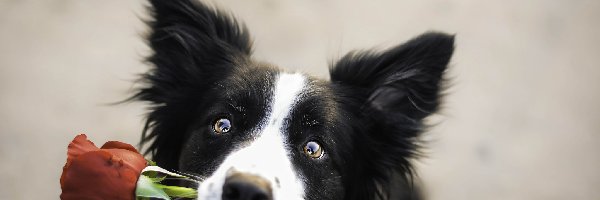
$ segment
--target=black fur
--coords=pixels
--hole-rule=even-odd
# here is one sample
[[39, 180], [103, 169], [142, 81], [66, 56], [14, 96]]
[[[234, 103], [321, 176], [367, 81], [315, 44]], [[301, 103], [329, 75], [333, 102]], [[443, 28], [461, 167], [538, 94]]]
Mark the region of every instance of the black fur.
[[355, 164], [348, 174], [351, 179], [346, 182], [346, 188], [350, 188], [347, 195], [364, 199], [372, 198], [373, 191], [387, 191], [379, 194], [383, 199], [395, 192], [387, 186], [393, 185], [394, 175], [398, 174], [406, 179], [399, 184], [409, 184], [412, 171], [410, 160], [418, 154], [419, 136], [424, 127], [422, 119], [437, 110], [439, 103], [439, 95], [443, 78], [442, 77], [453, 51], [453, 37], [442, 33], [426, 33], [404, 44], [382, 52], [368, 51], [350, 53], [333, 65], [330, 71], [332, 84], [337, 88], [338, 95], [346, 100], [341, 104], [352, 118], [350, 122], [353, 126], [349, 132], [362, 132], [368, 134], [362, 135], [357, 135], [356, 144], [352, 149], [359, 150], [348, 155], [348, 159], [354, 159]]
[[[155, 53], [147, 59], [155, 66], [143, 77], [148, 86], [141, 89], [134, 98], [150, 102], [152, 106], [145, 128], [142, 143], [153, 141], [147, 150], [152, 151], [153, 158], [165, 167], [172, 169], [177, 169], [178, 157], [180, 153], [180, 149], [174, 147], [180, 146], [184, 139], [182, 134], [177, 134], [184, 132], [192, 117], [190, 104], [203, 98], [204, 93], [219, 77], [224, 77], [233, 70], [235, 66], [245, 62], [251, 51], [251, 42], [247, 29], [242, 25], [238, 25], [234, 19], [222, 12], [210, 9], [205, 5], [195, 1], [185, 0], [151, 0], [152, 7], [150, 9], [154, 20], [148, 22], [152, 31], [149, 36], [148, 43]], [[173, 116], [178, 116], [178, 120], [171, 120]]]
[[[438, 109], [443, 76], [453, 51], [454, 40], [452, 36], [440, 33], [426, 33], [399, 46], [383, 51], [366, 51], [349, 53], [330, 67], [331, 81], [311, 79], [311, 90], [307, 93], [305, 101], [296, 107], [290, 123], [290, 139], [292, 144], [304, 142], [307, 136], [318, 132], [329, 153], [329, 160], [318, 163], [303, 161], [304, 157], [294, 154], [295, 166], [307, 176], [306, 199], [409, 199], [411, 195], [411, 186], [412, 169], [410, 160], [418, 155], [419, 135], [424, 129], [423, 119]], [[145, 84], [133, 98], [149, 102], [151, 106], [141, 144], [149, 143], [148, 151], [161, 167], [207, 176], [222, 159], [222, 154], [228, 153], [230, 146], [244, 138], [214, 139], [203, 136], [202, 129], [225, 109], [236, 115], [241, 129], [248, 129], [262, 117], [268, 94], [266, 89], [279, 70], [270, 65], [254, 61], [251, 57], [251, 41], [247, 30], [229, 15], [192, 0], [151, 0], [152, 21], [147, 22], [152, 29], [147, 41], [155, 53], [148, 58], [153, 67], [143, 78]], [[212, 141], [213, 148], [207, 148], [206, 140]]]

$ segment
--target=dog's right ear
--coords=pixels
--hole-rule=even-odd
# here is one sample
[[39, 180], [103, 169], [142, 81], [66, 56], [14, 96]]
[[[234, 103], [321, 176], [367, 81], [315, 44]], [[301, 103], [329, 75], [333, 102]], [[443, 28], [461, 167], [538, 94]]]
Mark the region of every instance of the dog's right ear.
[[[177, 162], [179, 151], [183, 138], [184, 119], [190, 115], [189, 106], [183, 106], [188, 102], [194, 101], [194, 97], [202, 97], [205, 91], [234, 68], [247, 62], [251, 53], [251, 42], [247, 29], [228, 14], [209, 7], [195, 0], [150, 0], [150, 7], [151, 19], [147, 22], [150, 27], [150, 33], [148, 37], [148, 44], [154, 53], [147, 59], [152, 65], [151, 70], [143, 76], [144, 85], [133, 98], [151, 103], [151, 107], [143, 137], [142, 143], [154, 140], [148, 150], [152, 152], [155, 160], [169, 165]], [[176, 165], [167, 167], [176, 169]]]
[[152, 20], [148, 22], [151, 30], [148, 40], [149, 45], [155, 53], [147, 59], [155, 66], [146, 76], [146, 80], [152, 86], [142, 91], [141, 99], [157, 103], [165, 103], [172, 98], [172, 94], [186, 88], [202, 86], [212, 82], [212, 78], [229, 71], [238, 64], [248, 58], [251, 53], [251, 41], [247, 29], [242, 25], [238, 24], [236, 20], [227, 14], [209, 7], [195, 0], [150, 0], [151, 6]]

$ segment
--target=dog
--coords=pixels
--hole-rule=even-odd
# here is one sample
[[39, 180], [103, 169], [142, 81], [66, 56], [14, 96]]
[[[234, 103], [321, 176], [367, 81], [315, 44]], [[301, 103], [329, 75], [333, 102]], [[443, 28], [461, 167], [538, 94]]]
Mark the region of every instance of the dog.
[[151, 104], [142, 138], [142, 144], [147, 144], [149, 153], [160, 166], [200, 177], [198, 200], [242, 200], [417, 199], [419, 195], [412, 183], [413, 171], [411, 161], [420, 155], [420, 135], [426, 126], [422, 120], [439, 109], [441, 92], [444, 87], [444, 73], [454, 50], [454, 36], [437, 32], [427, 32], [397, 46], [382, 51], [368, 50], [350, 52], [331, 65], [329, 81], [300, 73], [286, 72], [269, 63], [253, 59], [251, 38], [246, 27], [227, 13], [193, 0], [150, 0], [150, 13], [148, 43], [153, 52], [148, 58], [152, 68], [142, 76], [143, 84], [132, 98]]

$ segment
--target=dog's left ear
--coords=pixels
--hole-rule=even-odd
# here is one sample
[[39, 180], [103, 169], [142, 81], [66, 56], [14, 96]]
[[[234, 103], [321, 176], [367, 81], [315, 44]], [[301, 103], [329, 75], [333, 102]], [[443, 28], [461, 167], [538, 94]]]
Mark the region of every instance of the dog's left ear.
[[434, 32], [421, 35], [401, 45], [382, 52], [374, 52], [370, 51], [349, 53], [337, 62], [330, 70], [331, 82], [351, 87], [356, 91], [365, 91], [360, 94], [364, 100], [362, 110], [369, 113], [376, 112], [383, 117], [399, 120], [419, 121], [437, 110], [439, 102], [438, 98], [441, 88], [442, 76], [448, 64], [454, 49], [454, 36]]

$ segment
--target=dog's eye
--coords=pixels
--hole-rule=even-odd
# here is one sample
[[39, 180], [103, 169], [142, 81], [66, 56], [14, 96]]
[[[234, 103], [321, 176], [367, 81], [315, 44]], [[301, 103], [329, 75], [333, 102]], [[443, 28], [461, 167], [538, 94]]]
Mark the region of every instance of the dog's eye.
[[320, 158], [322, 157], [323, 153], [323, 151], [319, 143], [318, 143], [314, 141], [309, 141], [311, 142], [306, 143], [304, 147], [304, 153], [310, 157], [315, 159]]
[[220, 118], [215, 121], [213, 125], [213, 131], [217, 134], [221, 134], [226, 133], [230, 131], [232, 126], [230, 120], [226, 118]]

